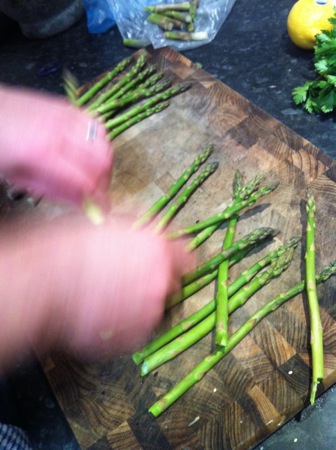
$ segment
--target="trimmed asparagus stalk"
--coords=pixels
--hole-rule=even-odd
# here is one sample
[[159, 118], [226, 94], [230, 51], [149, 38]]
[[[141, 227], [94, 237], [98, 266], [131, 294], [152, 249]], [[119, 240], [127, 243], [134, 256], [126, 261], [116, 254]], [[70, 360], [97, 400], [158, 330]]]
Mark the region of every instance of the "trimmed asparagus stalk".
[[207, 165], [203, 170], [193, 181], [190, 185], [186, 187], [179, 197], [177, 198], [176, 202], [169, 207], [167, 211], [157, 223], [155, 227], [155, 232], [162, 232], [169, 224], [178, 211], [183, 207], [194, 192], [203, 184], [205, 180], [217, 170], [218, 166], [218, 162], [214, 162]]
[[268, 227], [261, 227], [244, 236], [243, 238], [236, 242], [229, 248], [225, 250], [220, 252], [198, 267], [192, 271], [186, 274], [182, 278], [182, 285], [186, 285], [199, 278], [207, 273], [212, 271], [219, 266], [221, 262], [232, 257], [236, 253], [256, 243], [261, 242], [268, 238], [272, 238], [278, 234], [278, 231], [272, 228]]
[[104, 103], [112, 96], [117, 93], [120, 89], [128, 83], [142, 70], [146, 63], [147, 58], [147, 54], [146, 50], [142, 50], [140, 54], [135, 63], [127, 73], [116, 83], [109, 89], [105, 92], [101, 94], [98, 98], [91, 103], [87, 107], [89, 111], [95, 111], [95, 109]]
[[184, 22], [181, 21], [158, 13], [152, 13], [145, 19], [149, 22], [158, 26], [162, 29], [168, 31], [170, 31], [174, 29], [182, 30], [184, 26]]
[[[198, 382], [226, 355], [250, 333], [263, 318], [274, 311], [286, 302], [305, 290], [306, 286], [305, 281], [301, 281], [286, 292], [279, 295], [260, 308], [231, 336], [225, 349], [218, 349], [213, 353], [209, 355], [167, 393], [149, 408], [149, 412], [157, 417], [170, 407], [176, 401], [188, 390]], [[327, 281], [330, 277], [336, 273], [336, 261], [332, 261], [316, 279], [317, 284]]]
[[208, 39], [208, 32], [206, 31], [198, 31], [193, 32], [183, 31], [166, 31], [163, 33], [165, 38], [170, 40], [191, 41], [200, 41]]
[[261, 197], [270, 193], [277, 188], [278, 184], [275, 183], [270, 185], [266, 186], [255, 192], [248, 198], [244, 200], [238, 202], [234, 201], [221, 213], [215, 215], [209, 218], [190, 226], [180, 230], [167, 234], [166, 238], [174, 239], [194, 234], [205, 229], [206, 228], [219, 223], [222, 223], [243, 209], [254, 204]]
[[[186, 331], [187, 331], [206, 317], [215, 311], [216, 305], [215, 299], [209, 302], [209, 303], [193, 314], [145, 346], [133, 355], [134, 361], [138, 364], [142, 362], [148, 356]], [[282, 245], [259, 260], [248, 269], [242, 272], [228, 287], [228, 294], [229, 298], [233, 297], [241, 288], [246, 285], [260, 272], [283, 254], [289, 248], [296, 249], [301, 238], [294, 236]], [[232, 259], [230, 262], [230, 266], [238, 262], [238, 259]], [[243, 258], [244, 256], [243, 251], [238, 258]], [[190, 285], [186, 286], [187, 290], [194, 282]], [[213, 273], [217, 273], [216, 269]]]
[[142, 48], [146, 47], [150, 45], [150, 41], [143, 39], [130, 39], [124, 38], [123, 41], [123, 45], [127, 47], [136, 48]]
[[190, 178], [209, 157], [212, 153], [214, 148], [212, 144], [210, 144], [195, 158], [191, 165], [187, 167], [181, 175], [169, 188], [167, 192], [161, 197], [143, 214], [138, 218], [135, 224], [137, 226], [141, 226], [146, 224], [150, 222], [170, 201], [180, 190], [186, 183]]
[[182, 83], [174, 85], [167, 89], [155, 95], [148, 100], [142, 103], [137, 105], [125, 112], [112, 119], [108, 120], [105, 124], [106, 130], [111, 130], [121, 125], [125, 122], [131, 119], [141, 113], [145, 113], [148, 109], [152, 108], [160, 102], [165, 101], [171, 98], [184, 92], [192, 86], [188, 83]]
[[84, 93], [79, 97], [76, 103], [79, 107], [87, 103], [102, 89], [127, 67], [132, 61], [132, 57], [127, 57], [116, 65], [116, 67], [111, 70]]
[[153, 13], [159, 13], [169, 11], [190, 11], [190, 3], [188, 2], [181, 2], [183, 3], [166, 4], [150, 6], [145, 7], [144, 10]]
[[192, 22], [192, 16], [190, 13], [178, 11], [162, 11], [160, 14], [180, 21], [184, 23], [188, 24]]
[[108, 140], [112, 140], [118, 136], [132, 126], [153, 115], [159, 113], [165, 109], [170, 105], [169, 101], [165, 101], [160, 103], [152, 108], [149, 108], [145, 111], [129, 119], [124, 122], [119, 126], [113, 129], [107, 136]]
[[198, 0], [192, 0], [190, 6], [190, 14], [192, 19], [190, 25], [189, 23], [187, 29], [188, 31], [189, 32], [193, 32], [195, 31], [195, 27], [196, 15], [199, 2]]
[[307, 195], [306, 211], [307, 215], [306, 236], [306, 248], [305, 259], [306, 263], [305, 267], [306, 281], [306, 288], [309, 308], [310, 334], [310, 340], [312, 359], [312, 383], [311, 388], [310, 403], [314, 405], [318, 385], [324, 378], [324, 362], [323, 339], [323, 332], [319, 308], [319, 305], [316, 286], [315, 270], [315, 232], [316, 228], [315, 219], [316, 209], [315, 200], [312, 193], [308, 190]]
[[[159, 366], [175, 357], [193, 345], [205, 336], [216, 327], [216, 312], [213, 312], [207, 317], [192, 328], [187, 332], [172, 341], [146, 358], [142, 364], [141, 373], [142, 376], [146, 375]], [[287, 248], [279, 257], [272, 261], [270, 267], [255, 277], [251, 282], [246, 285], [230, 298], [228, 305], [228, 315], [231, 314], [247, 302], [249, 298], [274, 278], [281, 275], [289, 266], [293, 256], [294, 248]], [[218, 346], [224, 349], [227, 345], [227, 342], [225, 346]]]

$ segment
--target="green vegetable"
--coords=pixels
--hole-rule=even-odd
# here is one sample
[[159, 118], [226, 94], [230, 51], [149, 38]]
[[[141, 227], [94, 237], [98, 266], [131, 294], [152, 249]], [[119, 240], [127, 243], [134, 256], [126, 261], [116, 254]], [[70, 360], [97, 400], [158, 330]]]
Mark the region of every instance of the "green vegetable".
[[151, 108], [149, 108], [142, 112], [126, 120], [120, 125], [108, 133], [107, 139], [112, 140], [128, 129], [132, 126], [151, 116], [151, 115], [159, 113], [169, 106], [170, 103], [167, 101], [161, 103]]
[[172, 232], [167, 234], [167, 238], [174, 239], [194, 234], [207, 228], [213, 225], [220, 224], [227, 220], [243, 209], [254, 204], [261, 197], [270, 193], [277, 188], [278, 184], [274, 183], [260, 189], [257, 191], [252, 193], [250, 197], [242, 200], [233, 200], [223, 212], [215, 215], [209, 218], [177, 231]]
[[208, 39], [208, 35], [207, 31], [197, 31], [193, 32], [183, 31], [166, 31], [163, 33], [165, 38], [170, 40], [191, 41], [200, 41]]
[[202, 171], [183, 191], [174, 204], [171, 205], [163, 216], [159, 220], [155, 227], [155, 232], [160, 232], [165, 229], [176, 214], [188, 200], [193, 193], [202, 185], [205, 180], [217, 170], [218, 166], [218, 162], [212, 162], [207, 165]]
[[210, 144], [196, 157], [190, 166], [186, 168], [176, 181], [170, 186], [167, 192], [161, 197], [143, 214], [137, 219], [136, 224], [137, 226], [146, 224], [150, 222], [170, 201], [179, 191], [186, 183], [190, 178], [209, 157], [212, 153], [214, 148], [212, 144]]
[[318, 384], [324, 379], [324, 362], [323, 339], [323, 333], [320, 315], [318, 298], [317, 294], [315, 272], [315, 231], [316, 227], [315, 222], [315, 217], [316, 209], [314, 197], [310, 191], [307, 191], [307, 197], [306, 210], [307, 214], [306, 237], [306, 252], [305, 257], [306, 263], [305, 267], [306, 279], [306, 288], [309, 308], [310, 328], [310, 341], [312, 356], [312, 381], [310, 403], [314, 404]]
[[131, 63], [132, 59], [131, 57], [127, 57], [117, 64], [117, 66], [111, 70], [99, 80], [90, 88], [78, 98], [77, 103], [78, 106], [82, 106], [88, 102], [102, 89], [127, 67]]
[[[215, 299], [209, 302], [209, 303], [165, 333], [154, 340], [133, 355], [133, 359], [138, 365], [147, 357], [181, 334], [188, 330], [215, 311], [216, 305]], [[240, 289], [248, 283], [260, 272], [278, 258], [291, 247], [295, 249], [300, 241], [300, 237], [293, 237], [281, 246], [269, 253], [251, 266], [250, 268], [242, 272], [228, 287], [228, 294], [229, 298], [234, 296]], [[230, 266], [239, 261], [239, 259], [232, 258], [230, 261]], [[197, 281], [186, 286], [187, 289], [199, 281], [201, 281], [208, 276], [206, 276]], [[245, 254], [240, 254], [239, 258], [243, 258]], [[213, 272], [217, 275], [217, 271]], [[208, 275], [210, 276], [214, 274], [213, 273]]]
[[268, 238], [272, 238], [278, 234], [278, 231], [272, 228], [268, 227], [260, 227], [249, 233], [239, 240], [233, 243], [231, 247], [225, 250], [220, 252], [202, 264], [192, 271], [186, 274], [182, 278], [182, 284], [185, 285], [190, 283], [194, 281], [207, 273], [211, 272], [215, 269], [225, 260], [231, 258], [235, 254], [246, 248], [250, 247], [256, 243], [261, 242]]
[[[241, 342], [246, 335], [251, 332], [262, 319], [275, 310], [287, 301], [294, 297], [305, 290], [305, 281], [302, 281], [286, 292], [279, 295], [260, 308], [231, 336], [225, 349], [219, 348], [208, 356], [199, 364], [185, 377], [179, 382], [166, 394], [149, 408], [149, 412], [157, 417], [170, 407], [176, 401], [188, 390], [199, 381], [226, 355], [240, 342]], [[316, 283], [320, 283], [325, 282], [328, 278], [336, 273], [336, 261], [332, 261], [316, 279]]]

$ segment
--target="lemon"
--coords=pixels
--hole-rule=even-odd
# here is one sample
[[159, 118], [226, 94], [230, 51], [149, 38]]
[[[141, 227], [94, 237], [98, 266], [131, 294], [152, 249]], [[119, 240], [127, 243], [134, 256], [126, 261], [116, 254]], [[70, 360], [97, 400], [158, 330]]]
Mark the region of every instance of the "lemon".
[[287, 18], [287, 28], [289, 36], [293, 43], [299, 47], [305, 49], [313, 49], [316, 41], [315, 36], [323, 30], [330, 30], [332, 26], [328, 19], [334, 16], [334, 6], [335, 0], [298, 0], [293, 6], [290, 11]]

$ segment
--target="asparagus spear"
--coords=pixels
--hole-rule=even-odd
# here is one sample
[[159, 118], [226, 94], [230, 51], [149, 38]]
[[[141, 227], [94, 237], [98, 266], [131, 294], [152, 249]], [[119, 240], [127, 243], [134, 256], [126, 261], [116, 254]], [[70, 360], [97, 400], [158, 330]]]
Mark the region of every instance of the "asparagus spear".
[[167, 89], [155, 95], [148, 100], [140, 104], [135, 106], [122, 114], [120, 114], [116, 117], [109, 120], [104, 124], [108, 131], [120, 126], [126, 121], [130, 120], [132, 117], [136, 116], [141, 113], [145, 113], [148, 109], [153, 107], [162, 101], [166, 101], [172, 97], [180, 94], [184, 92], [191, 87], [191, 83], [183, 83], [174, 85]]
[[[157, 351], [153, 353], [145, 359], [142, 365], [141, 372], [142, 376], [146, 375], [159, 366], [175, 357], [193, 345], [215, 328], [216, 324], [216, 312], [213, 312], [207, 317], [192, 328]], [[244, 304], [245, 304], [250, 297], [273, 279], [279, 275], [288, 268], [293, 256], [293, 247], [288, 247], [279, 257], [273, 260], [269, 268], [259, 274], [250, 282], [232, 296], [228, 304], [228, 314], [231, 314]], [[219, 346], [224, 350], [226, 346]]]
[[132, 67], [122, 78], [109, 89], [105, 92], [100, 95], [97, 99], [88, 105], [88, 111], [94, 111], [100, 105], [107, 101], [110, 97], [117, 93], [120, 89], [132, 80], [141, 70], [145, 66], [147, 58], [147, 54], [146, 50], [142, 50], [134, 65]]
[[[179, 382], [166, 394], [149, 408], [149, 412], [157, 417], [170, 407], [176, 401], [188, 390], [199, 381], [226, 355], [240, 342], [241, 342], [246, 335], [252, 331], [261, 320], [286, 302], [305, 290], [306, 286], [305, 281], [301, 281], [286, 292], [279, 295], [260, 308], [231, 336], [225, 349], [217, 348], [215, 352], [210, 354], [185, 377]], [[328, 278], [336, 273], [336, 261], [332, 261], [316, 279], [316, 283], [319, 284], [328, 280]]]
[[[137, 364], [141, 363], [144, 359], [169, 342], [191, 328], [209, 315], [215, 311], [216, 305], [215, 299], [209, 302], [209, 303], [193, 314], [145, 346], [133, 355], [133, 359]], [[229, 298], [234, 296], [242, 287], [246, 285], [260, 272], [283, 254], [289, 248], [296, 249], [301, 238], [294, 236], [282, 245], [259, 260], [248, 269], [242, 272], [228, 287], [228, 294]], [[236, 263], [239, 259], [233, 258], [235, 259], [230, 260], [230, 266]], [[244, 256], [243, 251], [238, 258], [243, 258]], [[188, 285], [187, 288], [192, 285]]]
[[[190, 283], [182, 287], [180, 291], [169, 296], [166, 301], [166, 309], [169, 309], [173, 306], [189, 297], [197, 292], [209, 284], [217, 277], [218, 273], [218, 269], [214, 269], [214, 270], [201, 277]], [[251, 246], [240, 251], [232, 256], [229, 261], [229, 265], [230, 267], [243, 259], [251, 250], [255, 246]]]
[[269, 194], [279, 185], [275, 183], [264, 187], [255, 192], [248, 198], [244, 200], [240, 201], [234, 201], [221, 213], [215, 215], [209, 218], [190, 226], [180, 230], [167, 234], [166, 238], [174, 239], [193, 234], [203, 230], [206, 228], [216, 224], [221, 223], [228, 219], [243, 209], [254, 204], [257, 200], [263, 196]]
[[118, 136], [133, 125], [138, 123], [154, 114], [159, 113], [169, 106], [170, 103], [167, 101], [161, 103], [151, 108], [149, 108], [145, 111], [132, 117], [124, 122], [119, 126], [113, 129], [107, 136], [108, 140], [112, 140]]
[[315, 232], [316, 228], [315, 219], [316, 209], [315, 200], [312, 193], [308, 189], [307, 196], [306, 211], [307, 215], [306, 236], [306, 250], [305, 257], [306, 263], [305, 267], [306, 279], [306, 288], [309, 308], [310, 332], [310, 341], [312, 356], [312, 381], [310, 403], [314, 404], [318, 385], [324, 378], [324, 363], [323, 340], [323, 332], [319, 309], [319, 305], [316, 287], [315, 268]]
[[[157, 65], [151, 65], [138, 73], [136, 77], [119, 89], [115, 94], [110, 97], [108, 101], [110, 101], [122, 97], [134, 88], [138, 89], [142, 89], [147, 87], [152, 86], [158, 81], [158, 77], [156, 75], [154, 79], [156, 81], [152, 84], [152, 78], [150, 78], [150, 81], [145, 82], [139, 85], [144, 80], [154, 74], [157, 69]], [[160, 78], [164, 75], [161, 73]]]
[[[215, 299], [216, 303], [216, 325], [215, 344], [225, 347], [228, 339], [228, 318], [229, 314], [228, 309], [228, 282], [229, 260], [226, 259], [218, 266], [217, 290]], [[222, 249], [224, 251], [231, 247], [234, 241], [236, 226], [239, 219], [239, 214], [236, 214], [229, 219], [228, 225], [225, 236]], [[242, 187], [242, 176], [239, 170], [235, 172], [233, 187], [233, 199], [236, 200], [240, 198], [240, 194]]]
[[194, 179], [192, 183], [185, 188], [174, 204], [171, 205], [167, 211], [158, 222], [155, 227], [155, 232], [160, 232], [164, 230], [179, 210], [183, 207], [190, 197], [203, 183], [207, 178], [217, 170], [218, 166], [218, 162], [214, 162], [207, 165], [199, 175]]
[[184, 285], [188, 284], [209, 272], [212, 271], [221, 264], [221, 262], [232, 257], [235, 253], [240, 251], [245, 248], [255, 244], [259, 242], [259, 243], [268, 238], [272, 238], [278, 234], [278, 231], [272, 228], [268, 227], [262, 227], [256, 229], [250, 233], [246, 235], [241, 239], [233, 244], [230, 248], [220, 252], [198, 267], [192, 271], [186, 274], [182, 278], [182, 284]]
[[130, 104], [138, 101], [152, 96], [160, 92], [169, 88], [171, 84], [170, 80], [160, 83], [158, 83], [146, 89], [138, 89], [131, 92], [123, 97], [108, 101], [94, 109], [97, 114], [104, 114], [111, 111], [115, 110], [119, 110], [124, 107]]
[[136, 222], [136, 226], [144, 225], [150, 222], [170, 201], [179, 191], [182, 187], [199, 168], [209, 157], [212, 153], [214, 148], [212, 144], [210, 144], [194, 159], [191, 165], [186, 168], [180, 176], [169, 188], [167, 192], [161, 197], [143, 214], [138, 218]]
[[184, 31], [176, 31], [170, 30], [172, 31], [166, 31], [163, 33], [165, 38], [170, 40], [191, 41], [199, 41], [208, 39], [208, 32], [206, 31], [197, 31], [192, 32]]
[[150, 12], [155, 13], [159, 13], [169, 11], [190, 11], [190, 4], [187, 0], [186, 2], [170, 4], [162, 4], [152, 6], [148, 6], [144, 8], [144, 10]]
[[132, 57], [127, 57], [117, 64], [116, 67], [111, 70], [84, 93], [80, 96], [76, 102], [79, 107], [87, 103], [104, 87], [110, 82], [130, 64], [132, 60]]
[[[245, 200], [251, 196], [257, 189], [259, 185], [262, 178], [259, 174], [251, 181], [245, 186], [241, 186], [238, 193], [238, 189], [232, 203], [229, 207], [233, 207], [233, 203], [237, 203], [241, 201]], [[218, 222], [213, 225], [207, 227], [201, 231], [191, 240], [189, 242], [186, 247], [190, 251], [194, 250], [198, 247], [207, 239], [221, 226], [222, 222]], [[238, 180], [241, 176], [240, 172], [236, 171], [234, 179], [234, 184], [238, 182]], [[266, 196], [269, 192], [268, 187], [260, 189], [262, 193], [263, 191]], [[234, 215], [228, 217], [229, 221], [231, 217], [235, 217], [236, 214], [232, 214]], [[243, 182], [241, 179], [239, 183]]]

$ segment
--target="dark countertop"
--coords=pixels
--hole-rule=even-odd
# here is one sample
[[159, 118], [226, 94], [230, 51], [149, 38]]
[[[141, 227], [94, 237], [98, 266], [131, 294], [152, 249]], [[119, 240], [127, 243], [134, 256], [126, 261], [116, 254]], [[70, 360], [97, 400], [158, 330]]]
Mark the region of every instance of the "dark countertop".
[[[232, 10], [216, 37], [210, 44], [182, 53], [191, 60], [202, 64], [203, 69], [235, 90], [290, 128], [336, 159], [334, 114], [324, 117], [308, 114], [293, 104], [291, 96], [292, 89], [313, 77], [312, 52], [300, 50], [291, 43], [286, 33], [286, 18], [294, 0], [261, 0], [251, 7], [251, 2], [247, 0], [237, 0]], [[0, 21], [0, 82], [32, 87], [42, 90], [63, 94], [61, 71], [43, 77], [37, 76], [38, 70], [49, 62], [54, 61], [71, 70], [82, 84], [110, 68], [135, 50], [123, 47], [121, 37], [116, 27], [101, 35], [88, 34], [85, 16], [81, 21], [60, 35], [41, 41], [29, 40], [23, 37], [17, 25], [10, 21]], [[22, 412], [23, 422], [30, 434], [37, 449], [78, 449], [71, 433], [37, 363], [33, 362], [27, 366], [20, 364], [5, 383], [11, 387], [18, 401], [17, 408]], [[336, 391], [332, 388], [320, 398], [312, 408], [308, 408], [259, 446], [258, 450], [314, 449], [325, 450], [335, 447], [336, 427], [333, 420], [336, 403]]]

